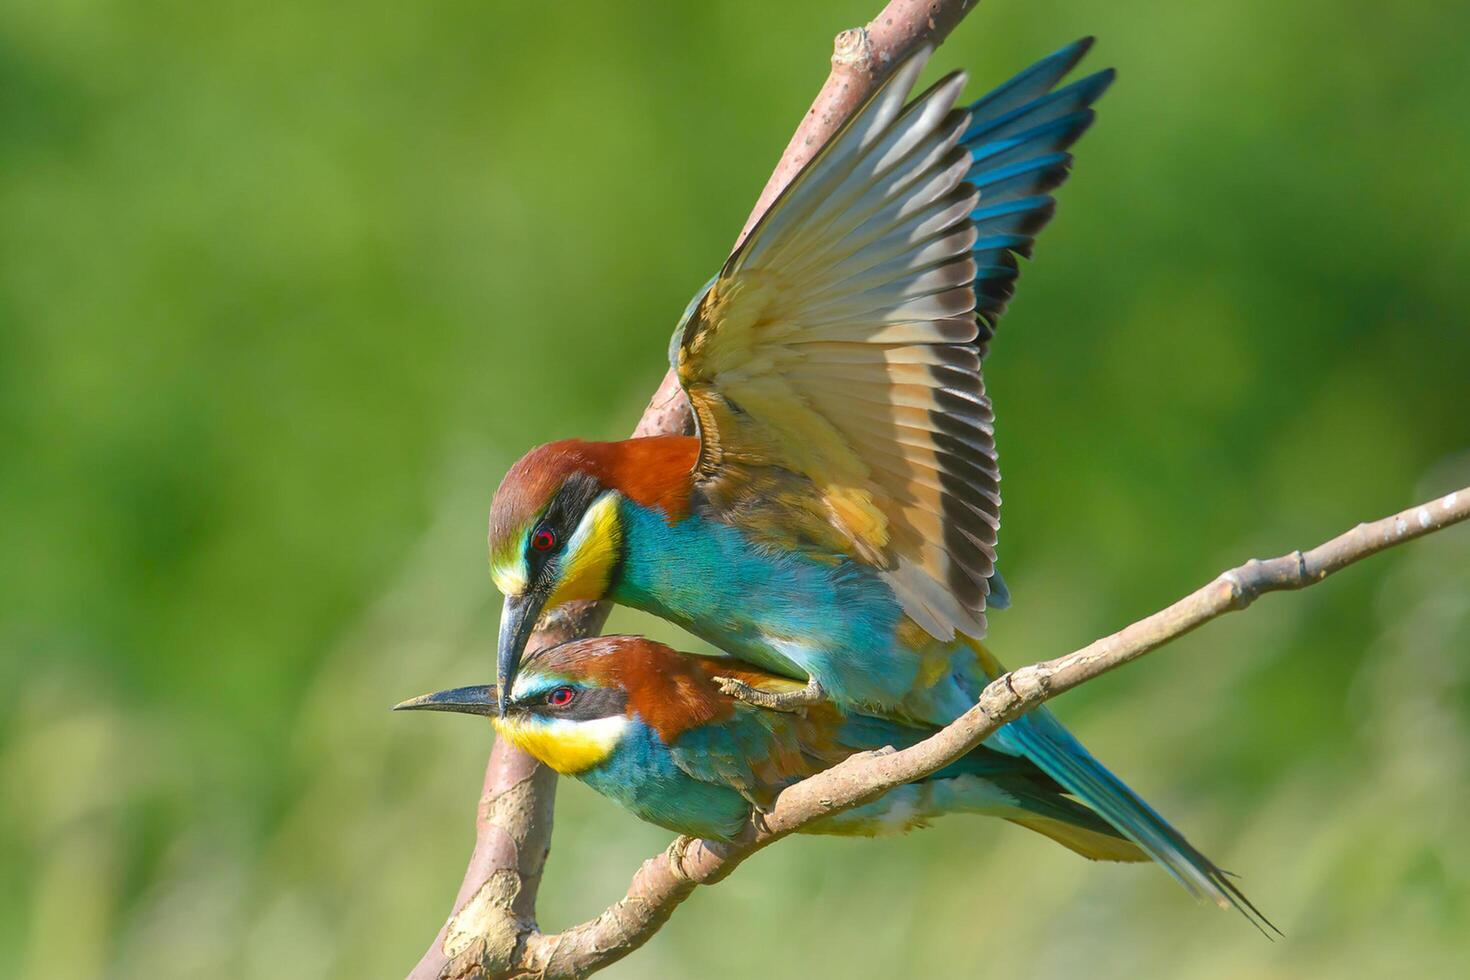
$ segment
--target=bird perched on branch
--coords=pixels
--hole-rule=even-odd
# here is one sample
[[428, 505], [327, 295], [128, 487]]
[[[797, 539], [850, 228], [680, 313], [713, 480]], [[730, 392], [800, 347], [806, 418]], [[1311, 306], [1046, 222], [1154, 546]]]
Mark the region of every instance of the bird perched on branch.
[[[734, 670], [722, 676], [723, 690], [757, 706], [787, 710], [831, 700], [841, 709], [907, 724], [944, 725], [957, 718], [1004, 668], [980, 645], [987, 607], [1004, 595], [994, 564], [1000, 498], [991, 408], [979, 367], [1018, 274], [1018, 256], [1029, 256], [1071, 165], [1068, 149], [1094, 121], [1093, 103], [1114, 79], [1111, 69], [1056, 88], [1092, 44], [1085, 38], [1044, 59], [966, 108], [955, 106], [966, 76], [953, 73], [905, 105], [929, 49], [906, 60], [795, 177], [716, 276], [690, 303], [671, 341], [670, 360], [693, 409], [697, 436], [663, 436], [602, 443], [567, 440], [536, 448], [513, 466], [494, 497], [489, 525], [491, 575], [505, 596], [498, 652], [499, 689], [516, 692], [522, 652], [540, 614], [571, 600], [610, 599], [669, 619], [748, 665], [801, 683], [753, 686]], [[1096, 812], [1195, 894], [1245, 910], [1244, 899], [1223, 873], [1083, 748], [1045, 708], [1038, 708], [996, 732], [988, 747], [1033, 765]]]
[[[473, 686], [435, 693], [401, 703], [397, 708], [460, 712], [491, 717], [497, 732], [560, 773], [576, 777], [645, 820], [680, 833], [721, 840], [733, 839], [750, 821], [752, 808], [768, 809], [781, 789], [863, 751], [912, 745], [935, 731], [874, 717], [846, 714], [828, 701], [798, 713], [756, 707], [723, 692], [715, 677], [732, 674], [756, 690], [779, 693], [801, 687], [800, 682], [715, 658], [684, 654], [640, 636], [605, 636], [543, 648], [528, 657], [503, 703], [493, 686]], [[976, 813], [1000, 817], [1046, 835], [1085, 857], [1098, 860], [1143, 861], [1146, 855], [1027, 760], [982, 747], [925, 780], [898, 788], [870, 804], [812, 823], [803, 832], [870, 836], [908, 831], [948, 813]]]

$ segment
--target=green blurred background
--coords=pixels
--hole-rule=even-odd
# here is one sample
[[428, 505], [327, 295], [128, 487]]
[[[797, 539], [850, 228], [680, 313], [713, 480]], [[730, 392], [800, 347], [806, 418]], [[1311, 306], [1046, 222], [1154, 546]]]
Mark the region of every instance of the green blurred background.
[[[299, 2], [267, 5], [20, 0], [0, 15], [0, 977], [401, 976], [448, 913], [466, 853], [489, 731], [467, 720], [389, 715], [398, 698], [490, 677], [498, 602], [485, 571], [482, 522], [499, 475], [522, 449], [555, 436], [625, 434], [662, 372], [666, 337], [689, 296], [718, 265], [824, 73], [832, 34], [872, 16], [878, 0], [666, 5]], [[1470, 61], [1470, 6], [1317, 1], [1112, 4], [987, 0], [944, 47], [928, 73], [968, 65], [974, 94], [1082, 33], [1102, 38], [1087, 65], [1121, 69], [989, 361], [1007, 481], [1002, 557], [1016, 605], [992, 620], [995, 645], [1012, 664], [1056, 655], [1127, 623], [1247, 556], [1279, 553], [1470, 481]], [[1196, 905], [1157, 869], [1090, 865], [1022, 830], [962, 817], [899, 841], [789, 841], [693, 901], [615, 976], [1248, 977], [1467, 975], [1470, 938], [1470, 532], [1462, 528], [1360, 566], [1305, 594], [1275, 598], [1056, 703], [1080, 736], [1241, 880], [1287, 937], [1270, 944], [1236, 917]], [[564, 782], [541, 918], [550, 929], [595, 913], [669, 837]], [[669, 628], [620, 612], [613, 627], [671, 637]]]

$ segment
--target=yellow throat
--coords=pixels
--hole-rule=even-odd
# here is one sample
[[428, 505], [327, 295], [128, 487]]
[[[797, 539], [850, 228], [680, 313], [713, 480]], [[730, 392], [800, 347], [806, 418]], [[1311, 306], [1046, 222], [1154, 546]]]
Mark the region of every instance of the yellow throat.
[[629, 720], [621, 715], [585, 721], [512, 715], [492, 720], [497, 733], [560, 774], [575, 775], [603, 762], [617, 748]]

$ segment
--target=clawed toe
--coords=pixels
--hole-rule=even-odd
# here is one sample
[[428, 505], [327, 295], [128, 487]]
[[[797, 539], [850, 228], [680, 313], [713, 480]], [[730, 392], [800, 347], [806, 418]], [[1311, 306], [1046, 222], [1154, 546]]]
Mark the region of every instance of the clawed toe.
[[721, 693], [755, 706], [773, 710], [795, 712], [828, 699], [825, 690], [813, 677], [801, 690], [777, 693], [754, 687], [736, 678], [726, 677], [712, 678], [719, 686]]

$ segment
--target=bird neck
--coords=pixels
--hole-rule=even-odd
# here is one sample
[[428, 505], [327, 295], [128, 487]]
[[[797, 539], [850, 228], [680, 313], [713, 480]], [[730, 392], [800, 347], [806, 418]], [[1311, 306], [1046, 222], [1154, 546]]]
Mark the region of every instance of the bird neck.
[[609, 597], [615, 602], [645, 611], [675, 624], [737, 656], [780, 674], [793, 669], [789, 663], [775, 661], [762, 646], [762, 623], [774, 614], [769, 608], [752, 607], [750, 596], [777, 594], [790, 573], [782, 567], [786, 557], [753, 546], [737, 528], [695, 512], [677, 521], [666, 520], [662, 513], [627, 499], [620, 500], [621, 560]]
[[661, 512], [667, 521], [678, 521], [688, 514], [693, 478], [693, 469], [699, 453], [699, 439], [678, 434], [635, 438], [613, 442], [583, 444], [582, 451], [594, 458], [598, 476], [602, 483], [640, 506]]
[[741, 832], [749, 816], [750, 805], [738, 792], [727, 785], [696, 779], [677, 765], [669, 747], [652, 727], [633, 721], [616, 750], [598, 764], [576, 774], [577, 778], [642, 819], [682, 834], [726, 840]]

